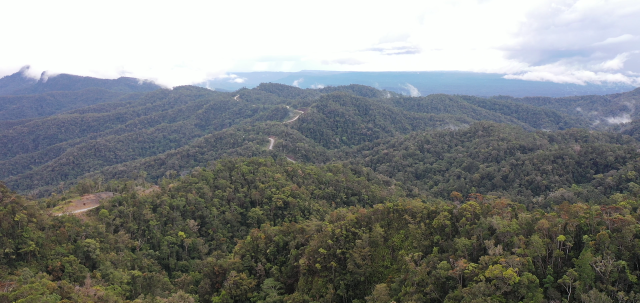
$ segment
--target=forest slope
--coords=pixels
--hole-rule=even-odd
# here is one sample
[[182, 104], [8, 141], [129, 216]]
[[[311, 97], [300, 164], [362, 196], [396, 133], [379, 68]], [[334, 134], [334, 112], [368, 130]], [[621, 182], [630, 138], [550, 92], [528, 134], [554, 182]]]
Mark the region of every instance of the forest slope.
[[[144, 180], [111, 182], [101, 188], [119, 193], [116, 197], [87, 212], [83, 221], [73, 216], [53, 216], [46, 213], [67, 196], [55, 196], [36, 202], [17, 195], [0, 183], [0, 244], [3, 248], [0, 264], [1, 302], [55, 302], [61, 300], [115, 302], [299, 302], [323, 301], [342, 302], [418, 301], [435, 302], [527, 302], [558, 301], [565, 298], [590, 302], [613, 302], [611, 298], [638, 300], [638, 237], [640, 190], [606, 196], [606, 203], [598, 204], [588, 200], [559, 202], [548, 209], [527, 210], [528, 206], [494, 196], [475, 193], [466, 197], [453, 196], [446, 200], [422, 197], [407, 199], [398, 182], [379, 176], [369, 169], [352, 165], [336, 164], [317, 166], [267, 158], [237, 158], [221, 160], [182, 177], [168, 176], [160, 184], [160, 189], [150, 194], [139, 194], [135, 187], [143, 185]], [[610, 268], [609, 274], [598, 274], [600, 268]]]
[[[629, 137], [617, 134], [592, 132], [578, 129], [556, 132], [527, 132], [517, 127], [485, 122], [480, 122], [466, 129], [454, 131], [417, 132], [407, 136], [387, 139], [361, 145], [343, 155], [344, 159], [370, 168], [405, 185], [409, 189], [428, 192], [436, 196], [446, 198], [455, 190], [464, 196], [476, 192], [485, 193], [498, 192], [516, 199], [531, 199], [535, 197], [546, 197], [556, 191], [578, 185], [587, 185], [596, 192], [585, 189], [578, 194], [606, 196], [613, 191], [626, 190], [624, 180], [627, 174], [640, 168], [640, 150], [636, 141]], [[631, 173], [634, 182], [639, 180]], [[590, 200], [598, 198], [591, 195]]]
[[[61, 115], [31, 122], [23, 126], [14, 128], [0, 135], [0, 141], [11, 147], [2, 151], [2, 165], [7, 169], [2, 171], [2, 176], [13, 189], [24, 190], [53, 185], [70, 180], [89, 172], [120, 163], [153, 156], [186, 145], [194, 139], [213, 131], [217, 131], [245, 121], [282, 120], [288, 115], [288, 110], [283, 107], [253, 106], [245, 103], [231, 104], [229, 94], [214, 93], [204, 89], [192, 87], [165, 92], [160, 91], [152, 94], [165, 94], [163, 99], [154, 99], [149, 105], [136, 101], [137, 108], [125, 107], [111, 112]], [[42, 129], [38, 132], [33, 132], [33, 128]]]
[[[252, 89], [244, 89], [231, 93], [217, 92], [202, 88], [186, 86], [140, 94], [125, 94], [99, 89], [89, 89], [77, 92], [61, 92], [25, 97], [36, 101], [21, 104], [22, 114], [27, 115], [45, 96], [76, 96], [84, 101], [65, 103], [52, 102], [68, 109], [80, 104], [78, 108], [46, 117], [4, 121], [0, 125], [0, 145], [5, 146], [0, 152], [0, 179], [5, 180], [12, 188], [21, 192], [57, 187], [63, 182], [74, 183], [83, 176], [95, 176], [102, 171], [108, 179], [132, 176], [142, 171], [148, 172], [153, 181], [170, 171], [182, 172], [226, 156], [264, 156], [263, 143], [270, 135], [279, 138], [270, 156], [296, 159], [311, 163], [327, 163], [334, 158], [336, 150], [418, 131], [465, 128], [477, 121], [485, 120], [514, 125], [528, 130], [543, 129], [551, 130], [585, 126], [584, 120], [555, 112], [513, 102], [461, 96], [435, 95], [417, 98], [410, 98], [364, 86], [327, 87], [317, 90], [267, 83]], [[89, 106], [87, 100], [100, 103]], [[276, 125], [287, 120], [292, 120], [284, 125]], [[262, 124], [269, 120], [276, 124]], [[170, 160], [184, 158], [191, 161]], [[13, 100], [13, 96], [1, 100]], [[17, 115], [18, 109], [10, 115]]]
[[129, 94], [97, 88], [88, 88], [80, 91], [64, 92], [53, 92], [35, 95], [15, 96], [0, 96], [0, 121], [27, 119], [49, 116], [79, 108], [107, 102], [124, 102], [138, 99], [141, 94]]
[[[622, 126], [618, 133], [568, 128], [585, 120], [511, 101], [440, 95], [410, 99], [360, 86], [314, 90], [267, 84], [227, 94], [194, 87], [152, 91], [132, 100], [102, 103], [43, 118], [5, 121], [0, 129], [0, 173], [9, 187], [0, 181], [0, 302], [75, 302], [150, 303], [165, 302], [562, 302], [640, 302], [640, 143], [634, 139], [638, 122]], [[71, 215], [57, 216], [56, 210], [81, 194], [109, 191], [116, 195], [78, 217]], [[52, 194], [35, 201], [9, 190]]]
[[587, 118], [595, 127], [605, 127], [640, 118], [640, 113], [637, 109], [640, 104], [640, 87], [628, 92], [606, 95], [575, 96], [559, 98], [543, 97], [526, 97], [522, 98], [500, 97], [496, 97], [497, 99], [508, 100], [515, 102], [553, 110], [576, 117]]
[[38, 80], [30, 78], [25, 74], [27, 66], [17, 73], [0, 78], [0, 95], [27, 95], [40, 94], [50, 92], [73, 91], [78, 91], [90, 88], [99, 88], [119, 92], [149, 92], [162, 88], [154, 83], [128, 77], [121, 77], [117, 79], [104, 79], [89, 77], [85, 77], [67, 74], [49, 75], [45, 72]]

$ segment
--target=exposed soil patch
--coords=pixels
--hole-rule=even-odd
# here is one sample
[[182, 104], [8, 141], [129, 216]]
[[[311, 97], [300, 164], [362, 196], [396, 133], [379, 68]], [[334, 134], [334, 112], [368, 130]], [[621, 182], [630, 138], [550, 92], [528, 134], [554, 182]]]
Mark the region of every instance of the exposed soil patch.
[[112, 198], [115, 194], [112, 192], [102, 192], [98, 193], [92, 194], [82, 196], [82, 197], [71, 200], [61, 213], [55, 215], [70, 214], [77, 214], [91, 209], [99, 206], [101, 200]]

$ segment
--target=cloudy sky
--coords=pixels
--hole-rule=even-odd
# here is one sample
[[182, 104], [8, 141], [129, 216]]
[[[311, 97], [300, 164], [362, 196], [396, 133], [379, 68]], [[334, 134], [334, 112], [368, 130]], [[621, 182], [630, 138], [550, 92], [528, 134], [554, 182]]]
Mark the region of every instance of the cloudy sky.
[[213, 78], [228, 77], [232, 72], [323, 70], [350, 71], [463, 71], [505, 73], [508, 78], [578, 84], [616, 82], [640, 86], [640, 0], [580, 0], [560, 1], [498, 0], [388, 1], [385, 5], [370, 1], [266, 1], [83, 1], [20, 1], [0, 2], [0, 77], [15, 72], [25, 65], [31, 65], [29, 73], [36, 78], [43, 71], [109, 78], [129, 76], [152, 80], [167, 86], [198, 83]]

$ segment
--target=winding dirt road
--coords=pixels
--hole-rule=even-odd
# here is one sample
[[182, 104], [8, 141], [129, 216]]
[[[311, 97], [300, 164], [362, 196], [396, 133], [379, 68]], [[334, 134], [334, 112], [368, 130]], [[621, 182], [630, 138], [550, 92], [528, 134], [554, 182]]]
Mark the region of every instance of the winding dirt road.
[[[296, 116], [289, 120], [282, 123], [284, 124], [293, 122], [298, 119], [301, 115], [305, 113], [304, 111], [296, 110], [293, 111], [297, 113], [297, 115]], [[272, 150], [275, 142], [275, 137], [271, 136], [269, 136], [268, 139], [270, 140], [270, 144], [268, 148], [268, 150]], [[285, 156], [287, 159], [288, 160], [295, 163], [296, 161], [291, 158], [287, 156]], [[285, 106], [289, 109], [291, 108], [289, 106]]]
[[293, 110], [299, 114], [297, 115], [293, 118], [287, 121], [283, 122], [284, 123], [289, 123], [293, 122], [299, 118], [303, 113], [304, 115], [304, 112], [303, 111], [295, 110]]
[[270, 150], [274, 149], [273, 148], [274, 142], [275, 144], [275, 139], [272, 137], [267, 138], [270, 140], [270, 144], [268, 148]]

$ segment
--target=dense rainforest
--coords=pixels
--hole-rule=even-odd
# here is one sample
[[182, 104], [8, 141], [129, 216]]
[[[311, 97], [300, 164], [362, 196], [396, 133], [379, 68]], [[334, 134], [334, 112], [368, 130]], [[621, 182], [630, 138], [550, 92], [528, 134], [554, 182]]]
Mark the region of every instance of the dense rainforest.
[[474, 193], [464, 196], [454, 190], [447, 200], [407, 193], [399, 183], [365, 168], [346, 164], [312, 165], [271, 158], [238, 158], [217, 161], [207, 168], [198, 168], [187, 175], [162, 178], [159, 190], [145, 194], [136, 189], [145, 180], [111, 181], [101, 188], [119, 193], [83, 218], [70, 215], [51, 216], [51, 207], [73, 195], [73, 191], [36, 201], [27, 200], [2, 186], [2, 287], [0, 302], [126, 302], [349, 302], [539, 302], [546, 301], [637, 302], [639, 266], [638, 215], [640, 190], [631, 171], [626, 178], [630, 190], [593, 201], [580, 200], [578, 187], [547, 195], [554, 201], [547, 207], [532, 207], [503, 197]]
[[[121, 178], [137, 172], [127, 169], [134, 166], [150, 172], [155, 181], [168, 170], [184, 171], [227, 155], [255, 156], [262, 152], [269, 136], [276, 137], [276, 152], [313, 163], [325, 163], [334, 159], [339, 150], [382, 139], [419, 131], [465, 128], [479, 120], [515, 125], [528, 131], [543, 130], [561, 130], [590, 125], [585, 119], [510, 101], [495, 101], [465, 96], [434, 95], [420, 98], [412, 98], [359, 85], [305, 90], [280, 84], [266, 83], [252, 89], [242, 89], [233, 93], [218, 92], [196, 87], [177, 87], [171, 90], [161, 89], [147, 93], [125, 93], [99, 89], [49, 93], [25, 96], [7, 96], [4, 103], [0, 99], [0, 117], [3, 112], [16, 120], [0, 121], [0, 145], [5, 146], [0, 152], [0, 177], [11, 189], [44, 197], [62, 184], [71, 185], [88, 174], [112, 174], [115, 170]], [[181, 161], [160, 173], [162, 166], [141, 163], [190, 153], [195, 150], [210, 154], [191, 161]], [[37, 113], [26, 108], [41, 108]], [[282, 123], [299, 116], [294, 122]], [[274, 129], [270, 134], [264, 129]]]
[[[11, 76], [0, 79], [0, 89], [33, 93], [0, 97], [0, 147], [0, 302], [640, 302], [640, 147], [637, 121], [618, 125], [592, 113], [605, 105], [604, 99], [630, 103], [638, 91], [615, 95], [576, 97], [564, 105], [560, 99], [433, 95], [415, 98], [359, 85], [306, 89], [270, 83], [226, 93], [188, 86], [144, 92], [119, 83], [57, 76], [33, 82]], [[90, 210], [74, 214], [63, 210], [82, 196], [100, 192], [114, 193]], [[617, 116], [633, 113], [620, 108], [600, 112]], [[565, 109], [577, 104], [590, 111], [590, 115]]]

